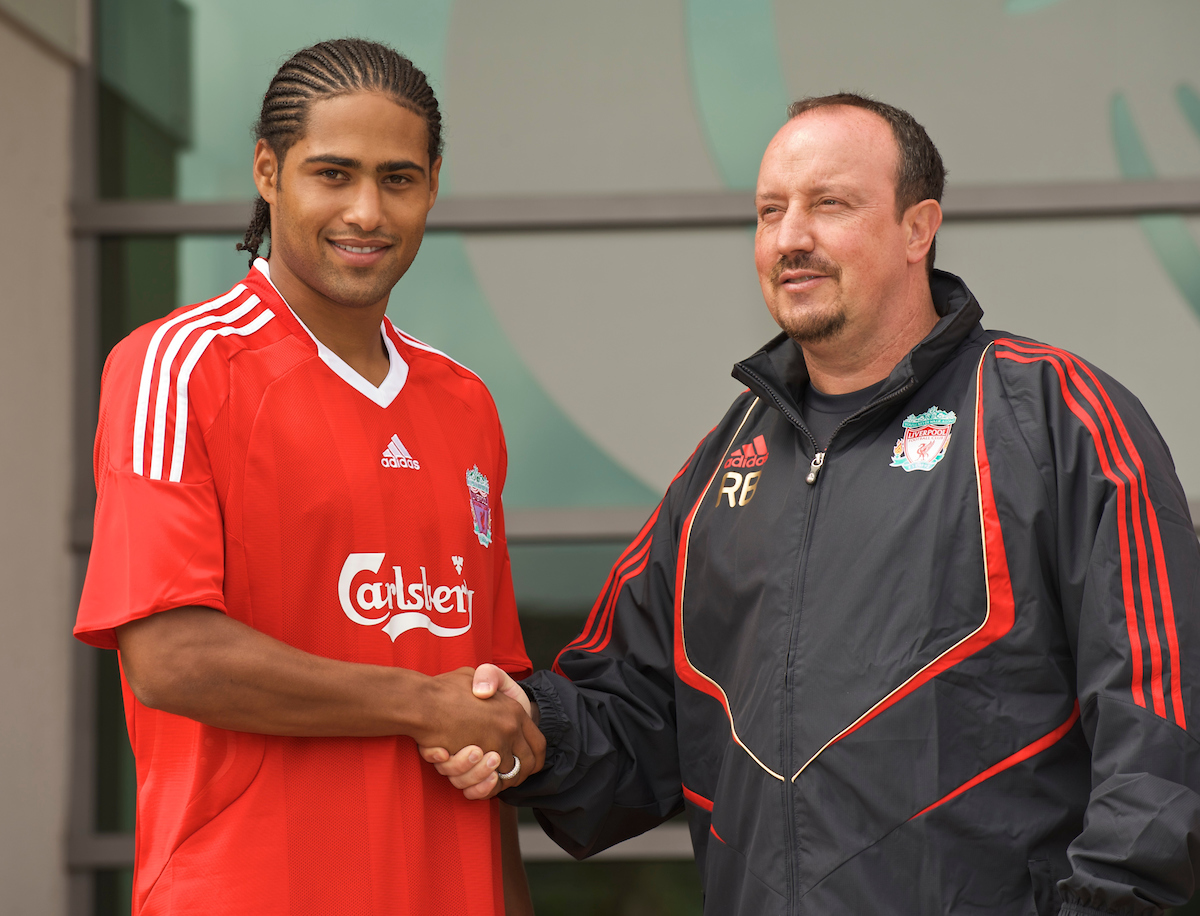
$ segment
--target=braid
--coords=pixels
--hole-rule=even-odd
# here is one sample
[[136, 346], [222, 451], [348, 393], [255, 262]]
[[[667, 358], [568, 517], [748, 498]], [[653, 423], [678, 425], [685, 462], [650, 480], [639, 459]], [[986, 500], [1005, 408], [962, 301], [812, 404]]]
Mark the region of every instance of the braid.
[[[268, 87], [254, 131], [256, 139], [265, 140], [282, 163], [287, 151], [303, 134], [311, 101], [361, 91], [375, 91], [387, 94], [396, 103], [420, 116], [426, 123], [430, 165], [440, 156], [443, 148], [441, 116], [437, 100], [425, 74], [407, 58], [386, 45], [368, 40], [347, 38], [321, 42], [297, 52], [279, 68]], [[251, 264], [270, 228], [270, 206], [259, 196], [249, 227], [237, 249], [250, 252]]]
[[236, 249], [249, 252], [251, 267], [258, 253], [265, 235], [269, 233], [270, 225], [270, 206], [260, 195], [255, 201], [253, 214], [249, 225], [241, 242], [236, 245]]

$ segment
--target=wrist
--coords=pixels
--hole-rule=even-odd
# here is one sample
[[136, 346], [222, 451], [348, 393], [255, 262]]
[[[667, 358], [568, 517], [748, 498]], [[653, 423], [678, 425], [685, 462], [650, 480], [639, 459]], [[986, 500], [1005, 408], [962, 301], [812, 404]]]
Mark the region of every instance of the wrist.
[[418, 745], [428, 746], [436, 729], [436, 723], [441, 720], [444, 693], [443, 686], [436, 678], [407, 669], [392, 669], [395, 674], [395, 689], [390, 691], [389, 702], [393, 707], [389, 710], [389, 717], [394, 723], [397, 735], [403, 735], [412, 738]]
[[524, 681], [518, 681], [517, 684], [522, 690], [526, 696], [529, 702], [529, 714], [534, 724], [540, 727], [540, 708], [537, 697], [531, 688], [527, 686]]

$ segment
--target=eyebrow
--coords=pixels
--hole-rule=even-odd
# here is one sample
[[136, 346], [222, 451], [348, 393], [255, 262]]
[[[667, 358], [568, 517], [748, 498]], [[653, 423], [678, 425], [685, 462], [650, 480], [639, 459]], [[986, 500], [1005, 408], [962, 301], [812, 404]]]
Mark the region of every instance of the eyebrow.
[[[304, 164], [327, 164], [349, 169], [363, 169], [362, 160], [325, 154], [319, 154], [305, 159]], [[395, 160], [381, 163], [375, 167], [376, 173], [382, 174], [410, 170], [416, 171], [423, 175], [426, 169], [417, 163], [410, 160]]]

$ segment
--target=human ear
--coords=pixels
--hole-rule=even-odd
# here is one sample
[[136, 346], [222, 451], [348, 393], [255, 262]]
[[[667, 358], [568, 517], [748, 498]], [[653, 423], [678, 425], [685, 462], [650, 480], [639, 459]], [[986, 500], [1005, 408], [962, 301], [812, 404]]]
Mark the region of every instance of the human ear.
[[907, 233], [907, 260], [909, 264], [917, 264], [924, 260], [933, 242], [935, 236], [943, 220], [943, 214], [939, 203], [932, 199], [927, 199], [908, 208], [904, 215], [903, 220]]
[[252, 170], [254, 181], [259, 194], [268, 204], [275, 205], [278, 182], [279, 161], [274, 151], [265, 140], [259, 139], [256, 144], [254, 155]]
[[436, 201], [439, 188], [439, 180], [440, 168], [444, 158], [440, 156], [432, 162], [430, 169], [430, 196], [429, 205], [431, 209]]

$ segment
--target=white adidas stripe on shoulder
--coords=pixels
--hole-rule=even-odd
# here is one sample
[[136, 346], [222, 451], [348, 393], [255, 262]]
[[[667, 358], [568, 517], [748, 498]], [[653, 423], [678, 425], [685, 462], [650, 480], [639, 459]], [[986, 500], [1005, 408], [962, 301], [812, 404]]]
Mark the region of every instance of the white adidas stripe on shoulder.
[[468, 367], [454, 359], [444, 352], [427, 344], [395, 326], [390, 319], [385, 317], [389, 325], [405, 343], [415, 348], [440, 356], [474, 376], [477, 380], [482, 381], [478, 374]]
[[218, 309], [237, 298], [248, 290], [243, 284], [239, 284], [222, 296], [194, 308], [160, 325], [152, 337], [145, 356], [139, 386], [138, 399], [136, 408], [133, 453], [133, 470], [139, 475], [144, 475], [144, 453], [149, 400], [153, 369], [157, 359], [158, 350], [162, 340], [171, 328], [200, 314]]
[[215, 337], [232, 335], [247, 336], [259, 330], [275, 317], [273, 311], [268, 308], [263, 311], [248, 324], [238, 327], [230, 325], [205, 331], [193, 346], [181, 366], [176, 384], [177, 400], [172, 458], [169, 480], [178, 483], [181, 479], [186, 445], [186, 438], [188, 410], [188, 387], [191, 373], [205, 350]]
[[260, 301], [256, 295], [252, 295], [227, 313], [206, 316], [187, 323], [178, 329], [164, 352], [160, 367], [155, 406], [150, 475], [151, 479], [162, 479], [162, 475], [165, 447], [166, 419], [174, 361], [187, 338], [195, 330], [204, 326], [221, 322], [232, 322], [242, 317], [255, 307]]
[[[174, 430], [170, 437], [171, 457], [168, 480], [181, 481], [187, 433], [188, 387], [192, 371], [211, 342], [218, 336], [246, 336], [259, 330], [275, 317], [271, 309], [264, 309], [242, 326], [235, 323], [252, 313], [262, 303], [257, 295], [250, 294], [238, 301], [248, 290], [240, 284], [228, 294], [178, 316], [157, 329], [148, 347], [143, 367], [135, 421], [133, 466], [135, 473], [158, 480], [163, 479], [168, 437], [168, 412], [173, 387], [175, 394]], [[176, 369], [177, 361], [193, 332], [210, 325], [193, 342]], [[150, 439], [150, 466], [147, 474], [144, 463], [148, 435]], [[151, 390], [154, 386], [156, 361], [158, 369], [153, 411], [150, 410]], [[163, 344], [169, 332], [173, 332], [164, 349]], [[161, 347], [163, 357], [157, 359]], [[219, 311], [232, 303], [232, 307]]]

